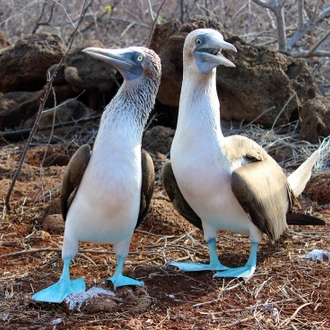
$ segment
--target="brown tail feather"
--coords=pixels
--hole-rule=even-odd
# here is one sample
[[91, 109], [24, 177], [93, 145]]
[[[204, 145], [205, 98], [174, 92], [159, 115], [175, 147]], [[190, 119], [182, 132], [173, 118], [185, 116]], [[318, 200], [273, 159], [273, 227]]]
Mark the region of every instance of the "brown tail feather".
[[300, 213], [288, 213], [286, 218], [288, 226], [289, 225], [324, 225], [326, 224], [325, 221], [320, 219], [306, 214]]

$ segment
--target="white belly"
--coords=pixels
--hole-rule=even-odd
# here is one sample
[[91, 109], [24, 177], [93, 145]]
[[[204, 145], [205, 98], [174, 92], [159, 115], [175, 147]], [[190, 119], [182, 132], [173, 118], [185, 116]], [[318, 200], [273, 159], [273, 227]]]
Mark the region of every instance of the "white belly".
[[173, 143], [171, 151], [171, 159], [173, 171], [180, 189], [188, 203], [202, 220], [205, 239], [208, 240], [216, 237], [218, 230], [225, 230], [246, 235], [255, 236], [254, 239], [261, 239], [261, 234], [258, 229], [254, 226], [250, 219], [238, 202], [231, 190], [231, 174], [232, 170], [230, 165], [219, 150], [218, 143], [213, 147], [201, 141], [201, 148], [198, 148], [198, 144], [194, 145], [193, 151]]
[[114, 156], [110, 155], [106, 158], [93, 154], [84, 174], [76, 195], [69, 210], [66, 221], [63, 251], [63, 255], [74, 255], [78, 247], [78, 241], [86, 241], [98, 243], [116, 243], [126, 241], [125, 245], [128, 250], [130, 240], [137, 222], [140, 204], [141, 186], [142, 177], [141, 172], [141, 159], [135, 155], [129, 155], [127, 158], [120, 161]]

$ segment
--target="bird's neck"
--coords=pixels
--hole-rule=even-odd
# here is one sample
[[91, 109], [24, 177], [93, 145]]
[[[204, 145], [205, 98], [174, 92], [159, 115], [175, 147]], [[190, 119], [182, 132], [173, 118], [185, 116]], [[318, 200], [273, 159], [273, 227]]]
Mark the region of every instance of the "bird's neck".
[[206, 132], [209, 134], [216, 135], [217, 139], [223, 139], [220, 122], [220, 105], [217, 93], [216, 84], [216, 68], [211, 73], [205, 74], [198, 72], [192, 72], [189, 70], [184, 70], [182, 86], [180, 98], [180, 103], [178, 119], [177, 130], [183, 130], [188, 129], [194, 134], [198, 134], [201, 132]]
[[103, 137], [102, 140], [107, 140], [106, 144], [114, 141], [121, 141], [122, 144], [129, 145], [134, 149], [137, 145], [141, 145], [142, 135], [149, 115], [154, 105], [156, 92], [154, 84], [146, 79], [146, 80], [139, 82], [135, 82], [133, 87], [131, 82], [124, 82], [115, 96], [106, 108], [102, 116], [97, 140]]

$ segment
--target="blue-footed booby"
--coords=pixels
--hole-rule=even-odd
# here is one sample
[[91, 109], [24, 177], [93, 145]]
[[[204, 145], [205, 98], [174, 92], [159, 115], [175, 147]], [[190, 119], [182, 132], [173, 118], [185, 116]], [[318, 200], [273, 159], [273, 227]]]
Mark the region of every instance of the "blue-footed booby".
[[141, 221], [147, 212], [153, 191], [154, 183], [154, 169], [151, 157], [146, 153], [141, 151], [142, 134], [149, 115], [155, 102], [156, 95], [159, 87], [161, 75], [161, 60], [155, 52], [144, 47], [133, 47], [121, 49], [105, 49], [90, 47], [82, 51], [95, 58], [100, 59], [116, 67], [124, 77], [124, 82], [115, 96], [105, 109], [101, 119], [99, 129], [92, 152], [88, 145], [83, 145], [72, 158], [66, 169], [61, 190], [61, 205], [65, 226], [64, 239], [62, 253], [64, 264], [61, 278], [57, 283], [33, 295], [34, 300], [50, 302], [62, 302], [68, 294], [85, 291], [85, 283], [83, 279], [70, 280], [69, 267], [72, 259], [78, 251], [78, 241], [84, 241], [99, 243], [113, 243], [118, 259], [118, 264], [114, 275], [107, 279], [113, 282], [114, 288], [121, 286], [130, 285], [142, 286], [143, 282], [124, 276], [122, 272], [125, 258], [128, 254], [131, 238], [135, 228]]
[[[214, 277], [250, 277], [256, 269], [257, 249], [264, 232], [273, 242], [288, 230], [287, 224], [325, 224], [322, 220], [303, 215], [299, 217], [289, 212], [293, 204], [297, 202], [296, 197], [304, 188], [311, 175], [311, 168], [318, 158], [320, 152], [317, 151], [287, 179], [282, 169], [267, 153], [263, 148], [253, 141], [243, 136], [224, 137], [220, 126], [220, 106], [216, 86], [216, 66], [236, 67], [221, 54], [222, 49], [236, 51], [235, 46], [225, 41], [221, 33], [211, 29], [198, 29], [188, 34], [184, 43], [183, 56], [183, 79], [179, 107], [177, 127], [171, 148], [170, 156], [171, 160], [163, 166], [162, 177], [165, 188], [174, 205], [183, 216], [194, 225], [202, 229], [209, 248], [210, 264], [187, 262], [171, 262], [167, 264], [175, 266], [184, 271], [194, 271], [211, 270], [216, 271]], [[251, 244], [250, 255], [246, 264], [237, 268], [229, 268], [219, 261], [216, 250], [217, 230], [225, 230], [250, 236]]]

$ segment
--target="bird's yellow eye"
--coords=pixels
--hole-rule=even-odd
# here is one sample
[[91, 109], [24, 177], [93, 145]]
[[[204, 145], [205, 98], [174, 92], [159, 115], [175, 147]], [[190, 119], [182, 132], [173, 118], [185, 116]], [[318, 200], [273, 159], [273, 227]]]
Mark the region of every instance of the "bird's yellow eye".
[[203, 41], [199, 38], [197, 38], [195, 42], [196, 42], [196, 45], [200, 45], [202, 42]]
[[140, 62], [142, 62], [144, 58], [142, 54], [139, 54], [137, 57], [137, 61]]

